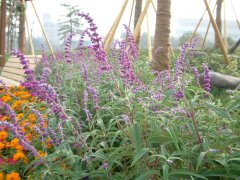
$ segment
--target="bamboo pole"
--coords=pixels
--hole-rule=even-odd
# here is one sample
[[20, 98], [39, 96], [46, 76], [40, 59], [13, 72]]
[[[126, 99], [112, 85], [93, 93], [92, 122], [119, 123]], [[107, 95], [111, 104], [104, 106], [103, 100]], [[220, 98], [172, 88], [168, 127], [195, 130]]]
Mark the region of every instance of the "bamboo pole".
[[135, 0], [132, 1], [131, 12], [130, 17], [128, 25], [128, 28], [130, 28], [131, 21], [133, 12], [134, 6], [135, 3], [133, 3], [137, 1]]
[[[211, 23], [211, 21], [209, 21], [207, 29], [205, 35], [202, 45], [202, 50], [203, 48], [205, 44], [205, 43], [208, 33]], [[214, 13], [217, 5], [217, 0], [213, 9], [213, 13]]]
[[56, 59], [53, 49], [49, 41], [44, 28], [41, 22], [37, 12], [34, 4], [32, 0], [30, 0], [31, 3], [34, 10], [36, 16], [38, 20], [42, 31], [46, 40], [50, 50], [54, 59]]
[[152, 52], [151, 39], [149, 27], [149, 21], [148, 12], [147, 14], [147, 31], [148, 37], [147, 35], [148, 43], [148, 53], [149, 61], [153, 60], [152, 59]]
[[226, 50], [228, 49], [227, 36], [227, 28], [226, 13], [226, 1], [225, 0], [223, 1], [224, 5], [223, 3], [224, 7], [224, 43]]
[[121, 10], [118, 15], [112, 27], [109, 32], [109, 34], [104, 44], [104, 48], [107, 52], [109, 48], [109, 47], [112, 42], [114, 36], [116, 32], [116, 30], [118, 26], [122, 16], [126, 8], [128, 1], [129, 0], [125, 0], [125, 1], [121, 9]]
[[29, 42], [31, 54], [34, 55], [35, 55], [34, 49], [33, 45], [32, 36], [29, 29], [29, 24], [28, 23], [27, 16], [25, 20], [26, 22], [26, 27], [27, 29]]
[[156, 6], [154, 4], [152, 0], [151, 1], [151, 3], [154, 9], [155, 13], [157, 12]]
[[192, 42], [192, 40], [194, 37], [200, 25], [207, 10], [205, 8], [205, 10], [200, 19], [191, 37], [189, 40], [189, 42]]
[[227, 52], [222, 40], [219, 30], [212, 14], [208, 3], [207, 0], [204, 0], [205, 5], [207, 9], [209, 16], [215, 32], [219, 43], [220, 48], [223, 54], [225, 62], [227, 65], [230, 64], [229, 58], [228, 57]]
[[230, 1], [234, 14], [235, 14], [236, 21], [238, 25], [239, 31], [240, 29], [240, 24], [237, 17], [234, 7], [231, 0]]
[[135, 39], [136, 39], [138, 35], [140, 32], [141, 26], [144, 18], [147, 12], [147, 10], [149, 6], [149, 5], [151, 2], [151, 0], [147, 0], [147, 1], [143, 10], [138, 20], [137, 24], [133, 33], [134, 40]]

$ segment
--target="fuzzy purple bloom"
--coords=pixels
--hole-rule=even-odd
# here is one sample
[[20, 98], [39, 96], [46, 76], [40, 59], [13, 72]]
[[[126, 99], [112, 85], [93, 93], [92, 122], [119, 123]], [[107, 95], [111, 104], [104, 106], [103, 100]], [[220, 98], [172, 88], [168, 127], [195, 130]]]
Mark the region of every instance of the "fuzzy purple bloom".
[[208, 92], [212, 91], [211, 90], [211, 84], [210, 86], [211, 81], [210, 72], [208, 66], [205, 64], [202, 65], [204, 69], [204, 90]]

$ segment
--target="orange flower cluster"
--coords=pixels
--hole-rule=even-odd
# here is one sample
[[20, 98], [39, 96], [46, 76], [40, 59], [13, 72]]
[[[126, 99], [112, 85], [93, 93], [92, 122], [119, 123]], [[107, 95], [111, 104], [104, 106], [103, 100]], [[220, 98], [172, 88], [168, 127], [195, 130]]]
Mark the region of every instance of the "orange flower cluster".
[[[20, 175], [16, 172], [11, 172], [10, 174], [6, 174], [6, 175], [5, 179], [8, 180], [21, 180]], [[0, 172], [0, 180], [4, 180], [4, 174]]]
[[[44, 122], [40, 125], [44, 124], [40, 128], [45, 128], [49, 125], [46, 120], [48, 115], [44, 114], [46, 107], [37, 98], [32, 96], [24, 87], [20, 86], [18, 87], [12, 87], [8, 88], [8, 92], [3, 91], [5, 90], [0, 90], [0, 102], [8, 104], [15, 113], [17, 122], [20, 127], [20, 132], [24, 134], [28, 141], [32, 142], [33, 146], [37, 148], [39, 155], [43, 157], [47, 155], [46, 148], [50, 148], [53, 147], [49, 138], [46, 138], [44, 143], [39, 139], [41, 138], [39, 134], [34, 128], [39, 128], [40, 120], [37, 117], [37, 115], [32, 113], [31, 109], [32, 107], [40, 112], [41, 112]], [[20, 140], [16, 137], [14, 137], [14, 134], [7, 128], [0, 127], [0, 180], [5, 179], [17, 180], [21, 178], [17, 172], [12, 172], [13, 170], [19, 172], [19, 169], [14, 169], [14, 167], [20, 167], [15, 165], [17, 164], [23, 166], [27, 164], [30, 161], [36, 159], [28, 156], [28, 152], [21, 144]], [[11, 117], [5, 110], [0, 108], [0, 121], [6, 121], [12, 123]]]

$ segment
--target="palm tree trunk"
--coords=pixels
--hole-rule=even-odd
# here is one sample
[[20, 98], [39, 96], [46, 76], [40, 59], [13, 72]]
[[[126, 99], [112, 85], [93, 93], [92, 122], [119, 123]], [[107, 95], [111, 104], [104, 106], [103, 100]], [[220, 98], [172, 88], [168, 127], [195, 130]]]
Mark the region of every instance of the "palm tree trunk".
[[21, 10], [20, 14], [19, 12], [19, 30], [18, 45], [19, 50], [24, 54], [26, 53], [26, 34], [25, 25], [26, 13], [25, 8], [25, 4], [24, 2], [20, 4], [24, 7]]
[[[220, 33], [222, 36], [222, 21], [221, 16], [222, 8], [223, 0], [217, 0], [217, 4], [216, 17], [216, 23]], [[219, 46], [218, 39], [215, 34], [215, 47], [218, 48]]]
[[[135, 29], [140, 16], [142, 11], [142, 0], [136, 0], [135, 8], [134, 21], [134, 29]], [[140, 33], [141, 35], [140, 31], [139, 33], [135, 39], [136, 47], [139, 48], [140, 38]]]
[[0, 27], [0, 56], [1, 54], [0, 59], [0, 68], [4, 66], [5, 62], [5, 36], [6, 20], [6, 0], [2, 0], [1, 3], [1, 12]]
[[171, 0], [158, 0], [157, 3], [156, 23], [154, 39], [153, 55], [154, 55], [153, 59], [151, 63], [153, 70], [160, 72], [164, 70], [170, 70], [170, 59], [169, 55], [170, 43], [170, 25], [171, 13], [170, 9], [171, 5]]

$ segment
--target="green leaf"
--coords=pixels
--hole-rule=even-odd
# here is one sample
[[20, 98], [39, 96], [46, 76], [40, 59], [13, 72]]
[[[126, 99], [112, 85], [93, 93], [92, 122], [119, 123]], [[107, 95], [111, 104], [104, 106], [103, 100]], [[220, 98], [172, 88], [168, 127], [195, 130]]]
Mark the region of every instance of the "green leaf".
[[196, 168], [196, 172], [197, 172], [199, 168], [202, 163], [204, 157], [207, 152], [201, 152], [198, 158]]
[[135, 123], [132, 127], [132, 129], [131, 127], [133, 139], [135, 143], [135, 147], [138, 153], [140, 151], [142, 147], [141, 138], [140, 125], [137, 123]]
[[135, 164], [145, 153], [149, 151], [149, 149], [148, 148], [144, 148], [140, 150], [139, 150], [137, 154], [135, 156], [131, 164], [131, 167], [135, 165]]
[[226, 111], [222, 108], [214, 106], [210, 104], [207, 104], [207, 107], [214, 111], [216, 114], [224, 118], [226, 118], [230, 120], [232, 119], [230, 114], [228, 114], [230, 113]]
[[174, 130], [171, 128], [166, 128], [166, 129], [170, 135], [173, 142], [177, 150], [180, 151], [180, 148], [178, 144], [178, 140]]
[[168, 171], [169, 173], [169, 167], [166, 163], [164, 166], [163, 164], [163, 178], [164, 180], [168, 180], [169, 175]]
[[107, 157], [103, 154], [96, 152], [91, 154], [90, 155], [90, 156], [95, 157], [101, 159], [106, 160]]
[[149, 171], [143, 173], [138, 177], [134, 179], [137, 180], [143, 180], [150, 179], [151, 175], [159, 175], [159, 171], [155, 170], [147, 170]]
[[203, 176], [187, 170], [174, 170], [170, 172], [169, 175], [169, 176], [173, 176], [176, 177], [176, 175], [180, 175], [181, 178], [181, 175], [189, 177], [193, 176], [199, 178], [208, 180], [207, 179], [207, 178]]

